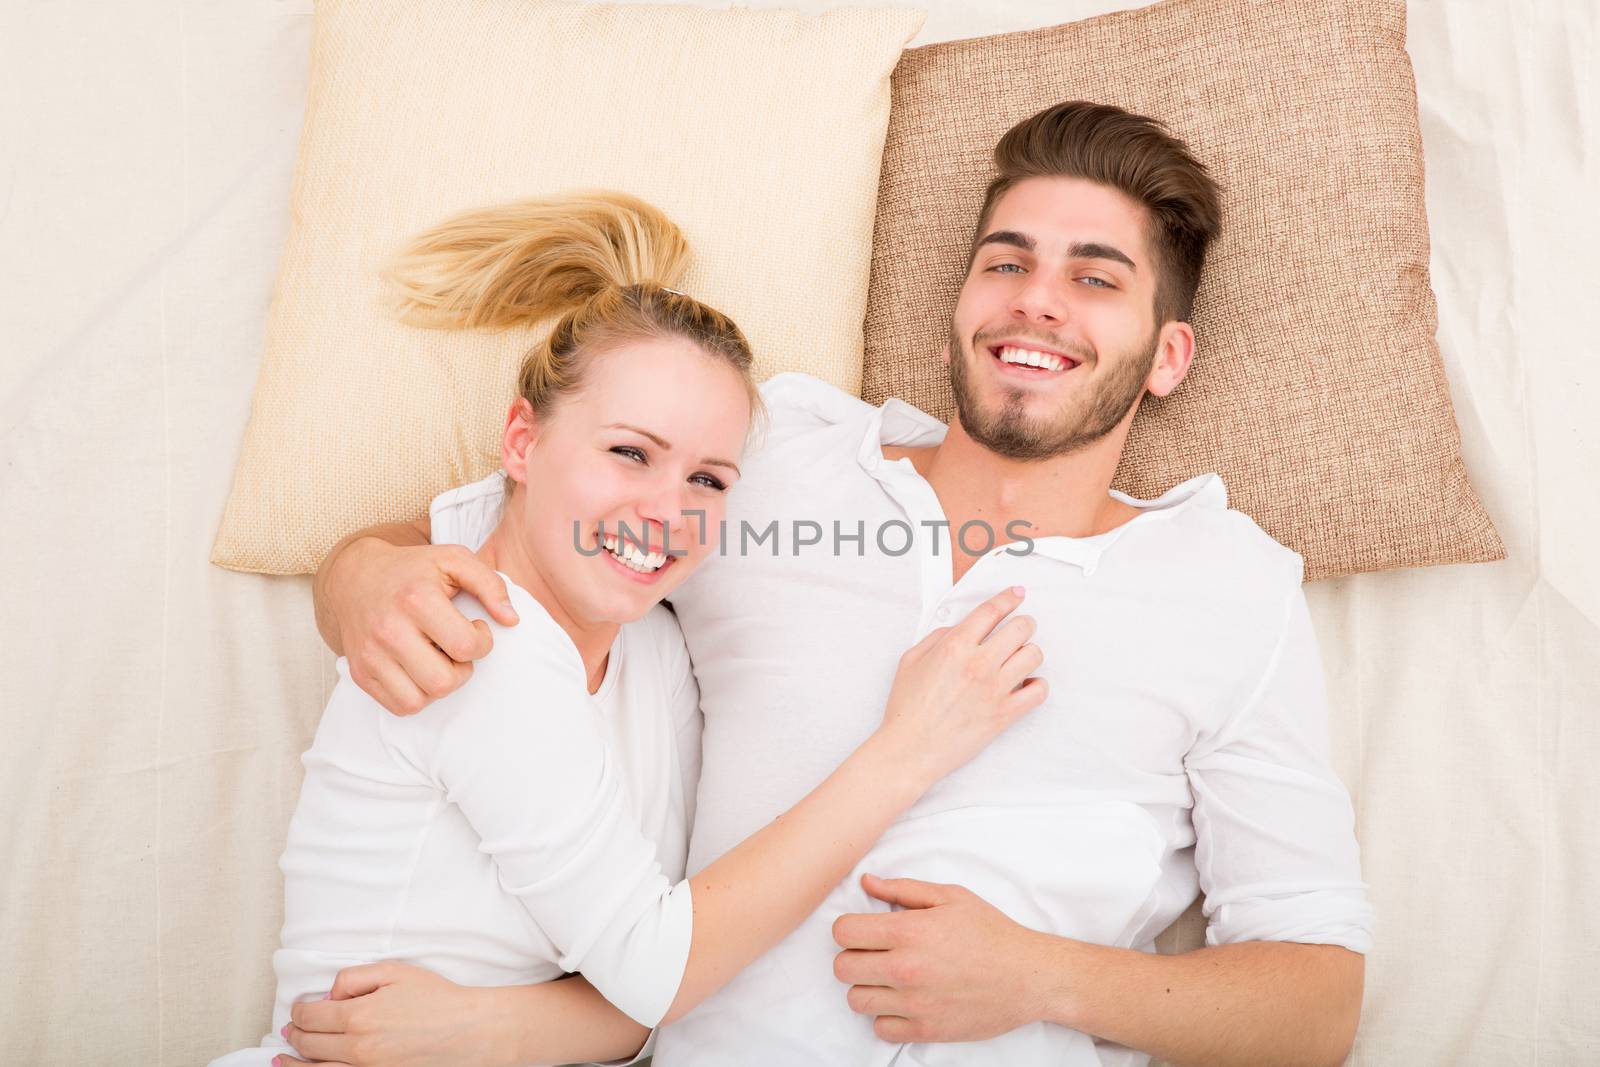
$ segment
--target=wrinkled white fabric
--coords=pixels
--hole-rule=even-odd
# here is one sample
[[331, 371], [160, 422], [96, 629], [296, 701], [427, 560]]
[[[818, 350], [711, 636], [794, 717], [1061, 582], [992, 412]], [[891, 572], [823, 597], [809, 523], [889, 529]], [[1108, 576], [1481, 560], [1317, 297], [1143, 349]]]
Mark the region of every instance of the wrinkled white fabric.
[[389, 959], [424, 967], [462, 985], [534, 984], [578, 971], [624, 1012], [650, 1027], [663, 1016], [677, 992], [692, 937], [692, 904], [684, 870], [685, 796], [695, 785], [681, 776], [676, 756], [682, 734], [692, 746], [698, 717], [696, 689], [677, 623], [663, 607], [620, 629], [598, 692], [588, 694], [584, 664], [566, 634], [529, 594], [507, 581], [520, 624], [502, 628], [466, 593], [456, 597], [460, 609], [490, 626], [496, 644], [465, 685], [417, 716], [394, 717], [356, 686], [340, 658], [339, 679], [304, 762], [306, 771], [281, 864], [285, 877], [285, 923], [273, 962], [278, 984], [271, 1028], [259, 1046], [214, 1061], [223, 1066], [264, 1065], [288, 1047], [278, 1034], [295, 1002], [324, 996], [343, 967]]
[[[946, 431], [940, 422], [895, 399], [876, 409], [811, 376], [785, 373], [762, 385], [771, 427], [730, 494], [719, 548], [672, 595], [700, 684], [705, 744], [689, 865], [699, 870], [798, 801], [879, 724], [900, 654], [935, 627], [951, 625], [1008, 585], [1023, 585], [1051, 692], [1045, 703], [917, 802], [795, 932], [658, 1037], [661, 1065], [852, 1064], [1142, 1064], [1148, 1057], [1108, 1048], [1103, 1059], [1088, 1036], [1038, 1023], [982, 1043], [898, 1047], [876, 1039], [867, 1018], [852, 1014], [832, 973], [832, 923], [841, 913], [884, 910], [858, 886], [861, 872], [965, 885], [1027, 927], [1100, 944], [1144, 949], [1204, 889], [1210, 943], [1280, 939], [1370, 950], [1373, 917], [1362, 886], [1349, 797], [1329, 766], [1324, 680], [1301, 586], [1301, 560], [1228, 506], [1220, 478], [1204, 474], [1145, 502], [1132, 520], [1095, 538], [1041, 536], [991, 548], [952, 586], [952, 538], [977, 547], [1000, 538], [972, 525], [951, 529], [931, 487], [906, 459], [885, 460], [883, 445], [934, 445]], [[504, 478], [496, 473], [431, 508], [470, 547], [495, 527]]]

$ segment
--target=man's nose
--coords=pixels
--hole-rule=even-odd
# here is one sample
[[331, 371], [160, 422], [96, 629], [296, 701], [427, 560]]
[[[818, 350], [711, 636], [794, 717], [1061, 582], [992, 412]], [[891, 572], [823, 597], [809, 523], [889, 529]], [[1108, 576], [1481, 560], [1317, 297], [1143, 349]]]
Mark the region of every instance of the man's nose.
[[1067, 316], [1067, 303], [1059, 281], [1049, 271], [1037, 271], [1027, 276], [1027, 281], [1016, 291], [1012, 303], [1013, 316], [1029, 321], [1054, 325], [1064, 322]]

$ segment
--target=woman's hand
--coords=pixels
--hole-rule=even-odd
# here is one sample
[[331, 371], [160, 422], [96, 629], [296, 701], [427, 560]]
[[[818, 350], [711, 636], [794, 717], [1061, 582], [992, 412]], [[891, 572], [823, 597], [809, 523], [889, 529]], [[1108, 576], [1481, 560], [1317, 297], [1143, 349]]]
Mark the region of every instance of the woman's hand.
[[1044, 680], [1029, 677], [1043, 662], [1042, 650], [1029, 642], [1037, 627], [1031, 616], [1006, 617], [1022, 603], [1023, 589], [1017, 585], [987, 600], [955, 626], [934, 629], [902, 656], [878, 735], [920, 772], [928, 786], [972, 758], [1005, 729], [1044, 701], [1048, 689]]
[[450, 601], [457, 592], [466, 591], [477, 597], [496, 620], [507, 626], [518, 622], [503, 581], [488, 565], [466, 549], [454, 545], [397, 547], [378, 536], [352, 540], [330, 563], [326, 583], [326, 607], [334, 617], [353, 681], [392, 713], [409, 716], [460, 687], [472, 675], [472, 661], [487, 655], [493, 645], [489, 629], [481, 620], [467, 620]]
[[357, 1067], [456, 1067], [467, 1064], [483, 1067], [502, 1062], [490, 1037], [493, 1028], [485, 1010], [489, 991], [462, 987], [424, 969], [399, 963], [386, 962], [352, 967], [340, 971], [327, 1000], [295, 1004], [284, 1036], [304, 1061], [283, 1057], [284, 1064], [327, 1061]]

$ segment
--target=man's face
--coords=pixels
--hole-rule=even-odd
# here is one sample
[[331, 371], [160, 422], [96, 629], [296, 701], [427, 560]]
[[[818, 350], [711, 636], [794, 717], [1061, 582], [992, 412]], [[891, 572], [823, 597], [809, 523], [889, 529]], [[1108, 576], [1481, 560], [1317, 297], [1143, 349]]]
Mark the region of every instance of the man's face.
[[1155, 265], [1148, 247], [1144, 207], [1112, 188], [1076, 178], [1038, 177], [1020, 181], [1001, 197], [985, 224], [953, 316], [948, 358], [958, 414], [969, 436], [996, 453], [1013, 459], [1036, 460], [1076, 451], [1104, 437], [1120, 423], [1144, 392], [1163, 332], [1154, 318]]

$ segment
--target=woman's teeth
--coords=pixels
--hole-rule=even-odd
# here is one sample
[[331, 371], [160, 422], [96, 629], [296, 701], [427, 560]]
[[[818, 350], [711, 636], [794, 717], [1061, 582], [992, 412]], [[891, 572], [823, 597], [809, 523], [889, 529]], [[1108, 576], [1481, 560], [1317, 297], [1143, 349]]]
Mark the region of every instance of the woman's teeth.
[[998, 357], [1002, 362], [1028, 366], [1054, 371], [1073, 367], [1077, 364], [1052, 354], [1044, 353], [1012, 346], [1003, 346], [998, 353]]
[[603, 537], [603, 545], [619, 562], [641, 573], [652, 573], [664, 565], [668, 557], [665, 553], [643, 552], [631, 541], [620, 543], [617, 535], [608, 534]]

